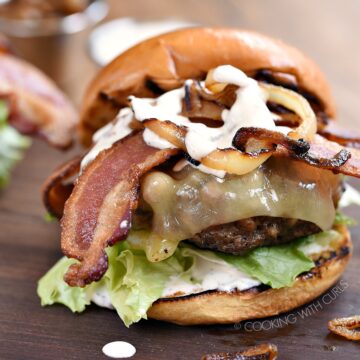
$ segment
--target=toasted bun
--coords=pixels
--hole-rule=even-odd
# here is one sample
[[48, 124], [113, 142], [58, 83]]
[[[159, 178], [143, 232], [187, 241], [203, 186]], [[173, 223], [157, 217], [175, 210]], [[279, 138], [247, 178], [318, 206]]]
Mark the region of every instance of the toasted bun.
[[80, 132], [83, 143], [90, 145], [92, 133], [113, 119], [119, 108], [125, 106], [127, 97], [133, 95], [140, 97], [153, 97], [164, 91], [170, 90], [181, 86], [185, 80], [190, 78], [203, 79], [210, 68], [225, 64], [230, 64], [251, 75], [260, 70], [270, 70], [290, 74], [296, 78], [297, 86], [303, 91], [313, 95], [317, 98], [325, 112], [332, 118], [335, 114], [335, 108], [329, 87], [326, 80], [316, 64], [296, 49], [278, 40], [253, 32], [234, 29], [208, 28], [188, 28], [158, 36], [143, 42], [125, 52], [100, 71], [88, 88], [84, 98], [81, 114]]
[[161, 299], [154, 303], [148, 312], [150, 318], [174, 323], [182, 325], [215, 324], [236, 323], [245, 320], [268, 317], [292, 310], [311, 301], [323, 293], [337, 281], [345, 269], [351, 255], [351, 242], [349, 232], [344, 226], [340, 230], [343, 236], [342, 245], [336, 257], [331, 258], [304, 275], [298, 277], [293, 286], [279, 289], [257, 290], [257, 288], [239, 292], [230, 292], [212, 291], [188, 296], [165, 299]]
[[70, 102], [51, 80], [40, 71], [32, 65], [9, 54], [0, 51], [0, 98], [6, 98], [10, 103], [10, 110], [11, 108], [10, 120], [13, 126], [17, 128], [20, 132], [39, 135], [47, 140], [53, 145], [62, 148], [68, 147], [71, 144], [78, 119], [78, 115]]

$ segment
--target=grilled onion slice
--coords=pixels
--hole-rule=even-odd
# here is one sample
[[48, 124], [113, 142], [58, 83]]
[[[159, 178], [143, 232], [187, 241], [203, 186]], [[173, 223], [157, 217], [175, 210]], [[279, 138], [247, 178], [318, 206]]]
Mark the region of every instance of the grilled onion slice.
[[144, 127], [150, 130], [162, 138], [166, 140], [178, 148], [186, 151], [185, 141], [185, 137], [187, 132], [187, 130], [184, 126], [180, 126], [168, 120], [162, 121], [155, 119], [144, 120], [143, 123]]
[[235, 149], [230, 148], [226, 149], [219, 149], [212, 152], [205, 157], [201, 159], [201, 163], [206, 166], [213, 169], [226, 171], [228, 174], [243, 175], [252, 171], [258, 167], [269, 158], [272, 154], [272, 150], [266, 150], [261, 153], [254, 155], [250, 153], [243, 153]]
[[276, 360], [278, 353], [278, 349], [276, 345], [272, 344], [260, 344], [249, 348], [245, 350], [231, 353], [217, 353], [204, 355], [200, 360]]
[[[264, 100], [278, 104], [294, 112], [301, 119], [299, 125], [289, 132], [287, 136], [275, 131], [268, 131], [256, 128], [247, 129], [243, 128], [239, 130], [234, 139], [233, 144], [235, 148], [221, 149], [215, 150], [200, 160], [201, 164], [212, 169], [225, 171], [230, 174], [243, 175], [255, 169], [268, 159], [276, 149], [276, 145], [281, 144], [293, 153], [304, 155], [309, 149], [309, 145], [305, 142], [313, 139], [317, 131], [317, 119], [311, 107], [305, 98], [295, 92], [282, 87], [263, 83], [258, 83], [264, 94]], [[214, 81], [213, 70], [209, 70], [204, 86], [213, 93], [208, 93], [202, 90], [193, 84], [186, 87], [185, 109], [190, 112], [201, 108], [200, 103], [199, 91], [203, 102], [205, 97], [207, 102], [212, 101], [228, 108], [232, 104], [225, 104], [222, 98], [230, 99], [233, 104], [235, 98], [236, 86], [229, 84], [218, 83]], [[185, 139], [188, 129], [184, 126], [180, 126], [170, 121], [162, 121], [155, 119], [149, 119], [144, 122], [144, 126], [186, 153]], [[218, 120], [218, 111], [214, 111], [214, 119]], [[207, 112], [207, 116], [215, 110], [211, 109]], [[247, 149], [250, 144], [251, 150]]]
[[[230, 148], [228, 149], [218, 149], [212, 152], [200, 160], [200, 163], [212, 169], [225, 171], [230, 174], [243, 175], [255, 169], [270, 157], [275, 148], [265, 149], [256, 154], [248, 153], [244, 153], [235, 149]], [[155, 119], [150, 119], [143, 122], [145, 127], [157, 134], [159, 136], [165, 139], [178, 148], [179, 148], [186, 152], [185, 139], [187, 130], [185, 127], [176, 125], [170, 121], [162, 121]]]
[[[290, 131], [289, 136], [296, 139], [303, 138], [310, 141], [313, 138], [317, 131], [317, 121], [316, 116], [307, 100], [305, 98], [294, 91], [287, 89], [283, 87], [259, 82], [259, 85], [263, 91], [266, 100], [280, 105], [292, 111], [300, 117], [301, 121], [300, 125], [291, 132]], [[205, 82], [205, 87], [209, 90], [216, 94], [217, 98], [221, 97], [221, 93], [227, 93], [229, 88], [236, 90], [233, 85], [229, 84], [216, 82], [213, 75], [214, 69], [213, 69], [208, 72]]]
[[358, 315], [357, 315], [345, 318], [336, 318], [328, 322], [328, 329], [333, 333], [343, 337], [349, 340], [360, 340], [360, 316]]
[[290, 137], [296, 139], [302, 138], [311, 141], [316, 133], [317, 131], [317, 120], [315, 115], [310, 105], [306, 99], [297, 93], [291, 90], [278, 86], [268, 84], [260, 83], [260, 86], [263, 90], [267, 100], [279, 104], [296, 113], [301, 119], [301, 124], [287, 135]]

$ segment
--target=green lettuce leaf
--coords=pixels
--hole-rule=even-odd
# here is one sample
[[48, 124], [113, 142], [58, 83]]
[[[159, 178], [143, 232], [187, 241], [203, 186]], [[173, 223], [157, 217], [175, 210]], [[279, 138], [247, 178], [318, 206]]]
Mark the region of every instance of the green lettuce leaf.
[[314, 267], [314, 263], [306, 254], [320, 252], [335, 246], [337, 241], [341, 239], [341, 235], [335, 230], [329, 230], [298, 239], [288, 244], [258, 248], [253, 250], [244, 256], [237, 256], [221, 253], [217, 253], [217, 255], [243, 272], [274, 288], [291, 287], [298, 275], [309, 270]]
[[272, 246], [273, 247], [263, 247], [255, 249], [243, 256], [237, 256], [226, 254], [218, 254], [222, 259], [236, 267], [245, 273], [257, 279], [263, 283], [272, 287], [273, 288], [290, 287], [293, 283], [298, 275], [311, 269], [314, 265], [313, 261], [302, 252], [299, 248], [300, 245], [296, 241], [296, 244]]
[[111, 302], [126, 326], [138, 321], [143, 318], [147, 318], [146, 314], [152, 303], [160, 298], [166, 283], [169, 278], [187, 270], [187, 260], [180, 256], [179, 251], [173, 256], [161, 262], [151, 264], [147, 259], [144, 251], [131, 249], [127, 243], [123, 242], [107, 249], [107, 253], [109, 261], [109, 267], [103, 278], [99, 282], [90, 284], [84, 288], [70, 287], [64, 282], [63, 277], [69, 266], [77, 261], [63, 257], [44, 277], [39, 280], [37, 291], [38, 295], [41, 299], [42, 306], [58, 303], [64, 304], [74, 312], [82, 312], [88, 304], [93, 294], [100, 288], [105, 287], [110, 296]]
[[[63, 277], [67, 268], [76, 261], [64, 258], [59, 261], [39, 282], [37, 291], [43, 306], [61, 302], [75, 312], [83, 311], [93, 295], [100, 288], [106, 288], [113, 306], [126, 326], [143, 319], [147, 319], [147, 311], [155, 301], [160, 298], [167, 282], [172, 277], [180, 277], [184, 280], [191, 283], [198, 283], [201, 279], [194, 279], [192, 275], [192, 269], [197, 257], [213, 262], [225, 262], [237, 268], [246, 274], [274, 288], [291, 286], [298, 275], [309, 270], [314, 266], [313, 261], [305, 254], [310, 252], [310, 247], [321, 249], [330, 245], [340, 236], [336, 231], [332, 230], [294, 241], [287, 245], [258, 248], [243, 256], [226, 255], [207, 250], [201, 250], [185, 244], [181, 244], [172, 257], [160, 262], [154, 263], [149, 262], [143, 250], [131, 248], [128, 242], [123, 242], [106, 250], [109, 261], [109, 268], [101, 280], [84, 288], [70, 287], [64, 282]], [[133, 232], [132, 237], [137, 235]]]
[[357, 221], [353, 218], [337, 210], [334, 222], [335, 225], [356, 226], [357, 225]]
[[90, 305], [90, 300], [94, 286], [90, 285], [85, 288], [75, 287], [70, 287], [63, 279], [64, 274], [70, 265], [76, 263], [76, 260], [70, 259], [63, 257], [39, 280], [37, 291], [38, 296], [40, 297], [42, 306], [49, 305], [56, 303], [61, 303], [69, 308], [74, 312], [81, 312], [85, 310], [86, 305]]
[[44, 221], [50, 223], [56, 220], [57, 220], [56, 216], [53, 215], [48, 212], [46, 212], [43, 217]]
[[176, 275], [186, 270], [185, 261], [178, 253], [173, 256], [163, 261], [155, 263], [150, 263], [147, 259], [144, 251], [131, 249], [126, 242], [107, 251], [109, 258], [109, 268], [104, 277], [110, 295], [111, 301], [121, 319], [122, 319], [126, 326], [138, 321], [142, 318], [147, 319], [146, 314], [152, 303], [161, 297], [162, 292], [168, 279], [172, 276]]
[[342, 235], [337, 231], [332, 229], [327, 231], [322, 232], [305, 237], [298, 240], [296, 245], [298, 249], [306, 255], [310, 253], [315, 253], [324, 251], [333, 248], [337, 248], [338, 242], [342, 240]]
[[4, 187], [8, 184], [10, 177], [10, 172], [17, 162], [19, 162], [22, 158], [23, 151], [30, 146], [30, 139], [20, 134], [17, 130], [10, 126], [7, 122], [8, 114], [8, 110], [5, 101], [0, 100], [0, 188]]

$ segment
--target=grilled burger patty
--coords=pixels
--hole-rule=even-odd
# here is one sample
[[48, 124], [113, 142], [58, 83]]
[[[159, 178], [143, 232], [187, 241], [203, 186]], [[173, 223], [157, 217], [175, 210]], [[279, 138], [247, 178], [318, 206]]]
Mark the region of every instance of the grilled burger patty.
[[319, 227], [313, 223], [306, 221], [294, 219], [275, 217], [260, 216], [239, 220], [235, 222], [210, 227], [197, 234], [188, 241], [197, 246], [204, 249], [208, 249], [236, 255], [240, 255], [244, 254], [250, 250], [261, 246], [272, 245], [287, 243], [300, 237], [310, 235], [322, 231]]

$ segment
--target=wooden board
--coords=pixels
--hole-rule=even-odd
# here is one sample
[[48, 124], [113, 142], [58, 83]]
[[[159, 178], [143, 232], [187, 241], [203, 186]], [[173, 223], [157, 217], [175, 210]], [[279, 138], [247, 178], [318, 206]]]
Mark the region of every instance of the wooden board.
[[[59, 228], [57, 223], [47, 223], [42, 219], [45, 212], [40, 201], [40, 187], [43, 180], [52, 168], [72, 155], [60, 153], [50, 149], [43, 143], [36, 141], [14, 173], [11, 186], [0, 194], [0, 359], [106, 359], [101, 350], [102, 346], [110, 341], [119, 340], [129, 341], [138, 349], [134, 359], [200, 359], [201, 355], [210, 352], [235, 351], [250, 345], [271, 341], [279, 347], [280, 359], [359, 359], [359, 345], [330, 335], [327, 330], [327, 321], [334, 317], [360, 313], [359, 293], [360, 289], [359, 265], [360, 259], [360, 227], [352, 228], [355, 247], [353, 257], [341, 284], [308, 306], [285, 315], [260, 322], [251, 322], [230, 326], [183, 327], [152, 321], [143, 321], [127, 330], [114, 312], [93, 306], [81, 315], [75, 315], [63, 306], [41, 308], [36, 292], [36, 282], [54, 263], [61, 255], [59, 248]], [[329, 77], [337, 97], [343, 123], [358, 127], [358, 111], [360, 74], [358, 64], [360, 60], [360, 50], [357, 36], [360, 32], [356, 0], [347, 2], [347, 7], [340, 1], [329, 2], [325, 1], [307, 2], [292, 2], [290, 8], [287, 1], [252, 1], [246, 2], [199, 0], [189, 11], [190, 1], [159, 1], [122, 2], [116, 7], [115, 0], [111, 2], [114, 6], [111, 16], [135, 15], [145, 19], [176, 14], [204, 24], [249, 27], [283, 38], [311, 54], [321, 65]], [[81, 73], [82, 78], [69, 81], [67, 85], [80, 98], [79, 87], [83, 88], [96, 68], [88, 64], [89, 71]], [[360, 220], [360, 211], [352, 208], [349, 213]], [[78, 62], [74, 59], [73, 67]]]

